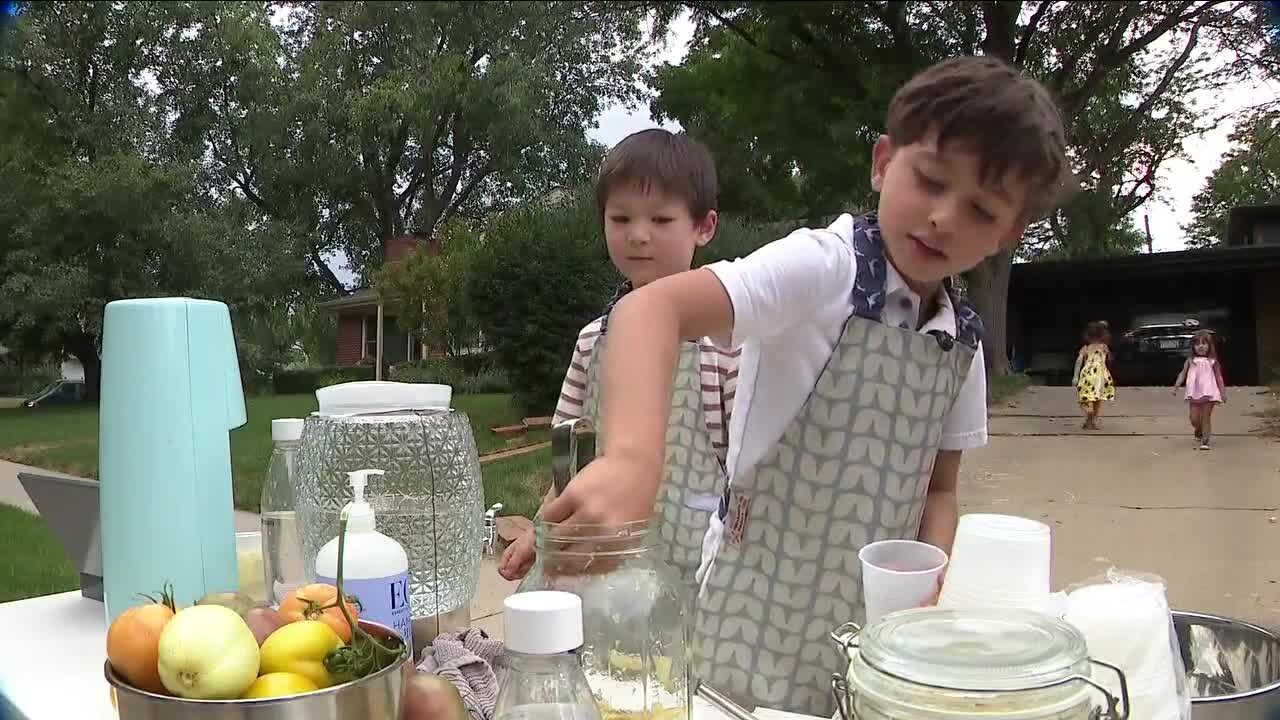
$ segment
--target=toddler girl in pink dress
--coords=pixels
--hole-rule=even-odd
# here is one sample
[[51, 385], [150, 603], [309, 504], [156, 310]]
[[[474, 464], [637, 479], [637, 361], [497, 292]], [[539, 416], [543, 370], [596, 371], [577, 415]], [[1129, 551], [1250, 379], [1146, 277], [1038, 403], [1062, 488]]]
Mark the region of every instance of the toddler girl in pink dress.
[[1200, 450], [1209, 450], [1211, 446], [1211, 415], [1216, 404], [1226, 402], [1226, 387], [1217, 353], [1216, 336], [1209, 329], [1195, 332], [1191, 342], [1191, 352], [1175, 382], [1174, 390], [1185, 385], [1185, 397], [1188, 403], [1190, 420]]

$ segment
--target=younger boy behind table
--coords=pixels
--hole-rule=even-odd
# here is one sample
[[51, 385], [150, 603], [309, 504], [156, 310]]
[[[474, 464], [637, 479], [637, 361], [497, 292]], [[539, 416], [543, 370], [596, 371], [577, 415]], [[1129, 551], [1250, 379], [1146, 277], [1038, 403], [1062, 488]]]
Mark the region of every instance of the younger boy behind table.
[[840, 217], [826, 229], [801, 229], [741, 259], [661, 279], [623, 299], [613, 312], [602, 384], [611, 401], [604, 410], [604, 450], [543, 513], [548, 521], [611, 523], [644, 515], [660, 481], [667, 383], [680, 339], [707, 336], [744, 352], [727, 454], [730, 486], [707, 537], [694, 635], [700, 678], [743, 703], [824, 717], [833, 716], [831, 674], [846, 666], [827, 636], [839, 624], [864, 618], [858, 551], [867, 543], [886, 538], [916, 538], [950, 551], [957, 521], [956, 480], [962, 452], [986, 442], [986, 394], [980, 318], [952, 292], [947, 279], [1014, 245], [1028, 222], [1045, 214], [1060, 195], [1066, 172], [1064, 129], [1054, 102], [1043, 87], [994, 57], [952, 59], [919, 73], [895, 94], [887, 113], [887, 131], [873, 147], [871, 185], [879, 193], [878, 212]]
[[[617, 302], [629, 292], [664, 277], [690, 269], [695, 251], [711, 242], [718, 224], [716, 201], [718, 190], [714, 163], [707, 148], [685, 135], [651, 128], [626, 137], [606, 155], [597, 177], [595, 190], [611, 262], [627, 280], [605, 307], [604, 314], [586, 325], [579, 334], [552, 422], [556, 423], [596, 414], [596, 384], [590, 382], [598, 375], [600, 356], [598, 345], [607, 332], [610, 314]], [[702, 539], [725, 483], [724, 466], [727, 448], [727, 430], [736, 384], [738, 351], [721, 351], [705, 338], [699, 340], [696, 354], [697, 368], [686, 377], [700, 396], [700, 445], [707, 469], [718, 477], [706, 508], [671, 508], [668, 512], [683, 512], [698, 531], [684, 533], [683, 548], [674, 549], [677, 568], [692, 582], [701, 552]], [[509, 580], [524, 578], [535, 560], [535, 533], [529, 530], [505, 550], [498, 572]], [[554, 489], [548, 492], [544, 505], [554, 499]]]

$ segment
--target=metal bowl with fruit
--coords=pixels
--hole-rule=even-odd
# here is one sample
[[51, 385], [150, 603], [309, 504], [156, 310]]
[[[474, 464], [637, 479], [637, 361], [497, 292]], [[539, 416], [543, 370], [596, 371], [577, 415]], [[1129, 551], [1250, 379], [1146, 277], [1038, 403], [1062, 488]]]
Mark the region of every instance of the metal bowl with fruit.
[[[214, 700], [194, 700], [145, 691], [134, 687], [115, 674], [109, 662], [105, 664], [106, 679], [114, 690], [120, 720], [291, 720], [343, 720], [351, 718], [368, 718], [372, 720], [397, 720], [400, 716], [400, 706], [408, 658], [406, 653], [398, 662], [363, 678], [304, 693], [252, 699]], [[389, 628], [366, 621], [358, 621], [361, 628], [373, 636], [388, 640], [397, 637]], [[260, 676], [256, 682], [268, 676]]]
[[119, 615], [112, 623], [107, 633], [107, 660], [104, 669], [121, 720], [302, 720], [343, 720], [347, 719], [398, 720], [410, 656], [407, 645], [393, 629], [359, 618], [359, 602], [343, 593], [343, 573], [340, 561], [335, 585], [312, 583], [291, 592], [274, 608], [238, 592], [210, 593], [189, 607], [178, 608], [171, 587]]

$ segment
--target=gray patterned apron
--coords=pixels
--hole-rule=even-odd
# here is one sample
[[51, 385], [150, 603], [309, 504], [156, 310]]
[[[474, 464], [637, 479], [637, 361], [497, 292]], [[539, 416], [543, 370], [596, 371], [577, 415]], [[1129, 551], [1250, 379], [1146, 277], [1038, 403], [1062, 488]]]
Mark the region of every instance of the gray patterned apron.
[[735, 699], [763, 707], [830, 718], [835, 710], [829, 681], [846, 665], [827, 635], [844, 621], [864, 621], [859, 550], [871, 541], [916, 537], [945, 418], [958, 394], [976, 350], [982, 324], [973, 311], [952, 295], [957, 321], [955, 337], [936, 330], [928, 335], [882, 323], [887, 273], [885, 256], [874, 214], [856, 219], [853, 247], [857, 261], [852, 314], [837, 345], [800, 412], [777, 443], [754, 469], [733, 481], [718, 510], [724, 526], [721, 544], [704, 580], [694, 638], [700, 677]]
[[[666, 462], [664, 479], [658, 497], [656, 509], [661, 518], [660, 533], [666, 547], [665, 560], [674, 567], [691, 587], [695, 585], [695, 574], [701, 559], [703, 541], [712, 515], [717, 509], [727, 483], [727, 477], [722, 464], [713, 447], [705, 416], [702, 397], [701, 356], [697, 343], [683, 343], [673, 383], [672, 401], [666, 436]], [[597, 341], [587, 369], [587, 387], [583, 413], [599, 431], [600, 372], [607, 336], [603, 334]]]

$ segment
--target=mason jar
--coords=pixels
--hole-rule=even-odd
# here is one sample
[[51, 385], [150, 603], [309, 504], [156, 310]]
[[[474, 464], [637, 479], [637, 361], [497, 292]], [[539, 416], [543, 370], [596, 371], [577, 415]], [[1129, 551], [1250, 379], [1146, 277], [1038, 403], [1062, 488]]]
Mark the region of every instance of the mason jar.
[[[922, 608], [894, 613], [863, 629], [849, 622], [831, 634], [848, 659], [847, 672], [832, 679], [836, 703], [844, 720], [937, 720], [958, 718], [1016, 720], [1125, 720], [1128, 716], [1127, 685], [1121, 670], [1089, 658], [1083, 634], [1061, 620], [1033, 611]], [[1096, 665], [1118, 675], [1121, 698], [1116, 698], [1090, 674]]]
[[516, 591], [553, 590], [572, 592], [582, 598], [584, 643], [581, 653], [584, 671], [605, 720], [688, 720], [691, 709], [688, 618], [692, 600], [676, 569], [663, 559], [665, 553], [656, 518], [614, 526], [562, 525], [540, 521], [536, 527], [536, 562]]

